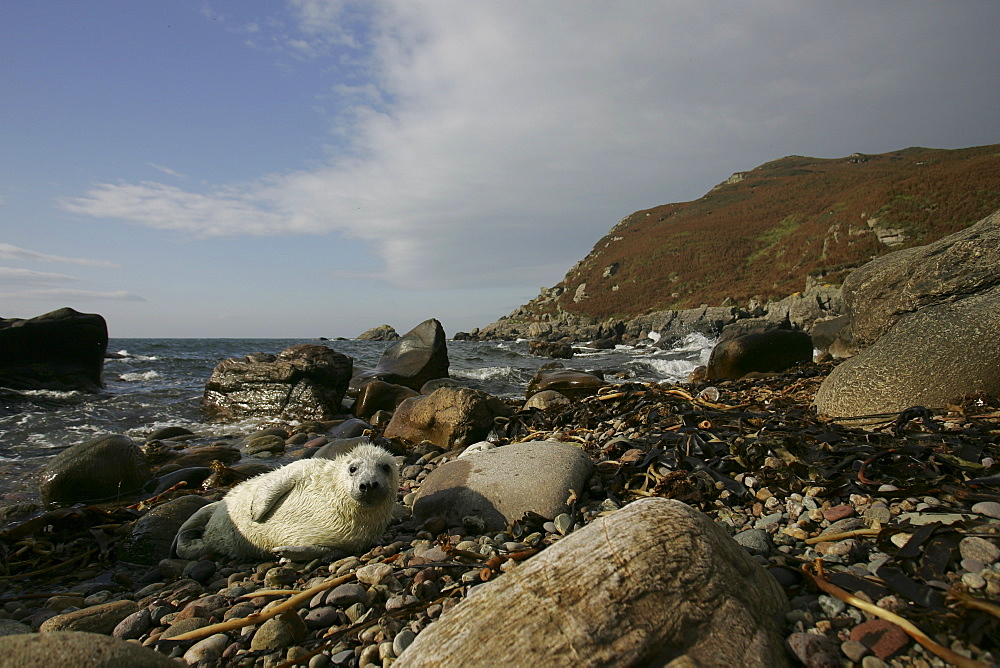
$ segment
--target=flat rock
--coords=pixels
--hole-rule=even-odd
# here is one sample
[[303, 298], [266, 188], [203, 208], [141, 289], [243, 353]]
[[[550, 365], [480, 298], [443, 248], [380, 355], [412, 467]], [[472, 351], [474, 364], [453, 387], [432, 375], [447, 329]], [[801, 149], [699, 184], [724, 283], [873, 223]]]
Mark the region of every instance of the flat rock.
[[0, 652], [4, 664], [21, 668], [51, 668], [55, 666], [85, 666], [89, 668], [122, 668], [126, 666], [140, 666], [144, 668], [177, 668], [178, 664], [173, 660], [149, 648], [105, 635], [81, 632], [64, 631], [60, 632], [12, 635], [0, 637]]
[[433, 516], [441, 516], [452, 525], [461, 525], [463, 516], [473, 515], [481, 517], [491, 531], [501, 529], [530, 511], [551, 519], [566, 511], [571, 492], [580, 492], [592, 469], [592, 461], [586, 453], [572, 445], [551, 441], [537, 441], [509, 445], [470, 455], [441, 465], [426, 478], [414, 500], [413, 515], [415, 520], [422, 522]]
[[135, 601], [127, 600], [120, 600], [85, 608], [52, 617], [41, 624], [39, 631], [43, 633], [62, 631], [77, 631], [110, 635], [121, 621], [138, 611], [139, 607]]
[[416, 666], [479, 666], [487, 656], [492, 665], [666, 665], [788, 665], [782, 630], [789, 603], [777, 582], [761, 568], [711, 519], [681, 502], [660, 498], [639, 500], [578, 530], [499, 578], [485, 584], [418, 635], [394, 665], [400, 668]]

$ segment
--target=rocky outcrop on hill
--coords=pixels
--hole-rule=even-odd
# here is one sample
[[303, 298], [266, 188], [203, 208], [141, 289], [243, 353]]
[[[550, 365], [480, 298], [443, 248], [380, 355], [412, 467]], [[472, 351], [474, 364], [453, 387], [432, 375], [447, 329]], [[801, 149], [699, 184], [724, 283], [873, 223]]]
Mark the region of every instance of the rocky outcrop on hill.
[[861, 418], [873, 416], [872, 420], [885, 422], [884, 414], [896, 413], [910, 407], [942, 408], [977, 392], [1000, 396], [1000, 358], [996, 353], [996, 342], [1000, 337], [1000, 210], [971, 227], [927, 246], [903, 250], [876, 260], [854, 272], [844, 284], [844, 298], [850, 314], [855, 338], [871, 345], [833, 370], [818, 390], [815, 401], [818, 410], [832, 417]]
[[318, 344], [300, 344], [286, 349], [277, 355], [258, 353], [241, 358], [230, 358], [218, 364], [206, 384], [203, 406], [210, 415], [220, 419], [231, 419], [253, 416], [282, 416], [286, 419], [327, 419], [342, 413], [342, 402], [350, 380], [353, 364], [351, 358]]
[[19, 390], [46, 389], [64, 391], [78, 390], [93, 391], [103, 387], [102, 372], [108, 340], [107, 326], [103, 316], [81, 313], [69, 308], [63, 308], [31, 319], [0, 319], [0, 386]]

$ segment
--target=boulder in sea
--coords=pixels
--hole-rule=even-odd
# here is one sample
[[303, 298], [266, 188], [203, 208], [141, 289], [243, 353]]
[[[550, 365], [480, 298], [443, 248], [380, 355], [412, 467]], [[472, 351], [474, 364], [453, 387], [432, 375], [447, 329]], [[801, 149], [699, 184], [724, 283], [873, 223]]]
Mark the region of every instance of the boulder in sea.
[[342, 413], [342, 403], [351, 375], [353, 364], [351, 358], [318, 344], [300, 344], [289, 348], [276, 355], [257, 353], [241, 358], [230, 358], [218, 364], [207, 382], [202, 405], [213, 418], [225, 420], [247, 417], [280, 417], [284, 419], [323, 420], [332, 418]]
[[351, 381], [350, 387], [352, 394], [360, 390], [362, 385], [372, 378], [405, 386], [418, 391], [424, 383], [431, 379], [448, 377], [449, 361], [445, 334], [440, 322], [435, 319], [428, 319], [415, 327], [384, 351], [375, 368], [366, 370], [356, 375]]
[[376, 341], [397, 341], [400, 337], [394, 328], [386, 324], [384, 324], [365, 331], [357, 337], [357, 340]]
[[442, 387], [427, 395], [422, 395], [407, 399], [398, 406], [384, 432], [386, 438], [396, 438], [413, 443], [429, 441], [443, 448], [450, 448], [468, 445], [483, 439], [494, 425], [494, 419], [499, 416], [508, 416], [515, 412], [498, 398], [482, 391], [469, 388]]
[[548, 390], [556, 391], [571, 399], [575, 399], [596, 394], [600, 389], [608, 384], [600, 373], [595, 371], [578, 371], [566, 369], [539, 369], [529, 383], [526, 392], [526, 397], [529, 398], [537, 393]]
[[535, 341], [528, 341], [528, 351], [531, 355], [561, 359], [569, 359], [573, 357], [574, 352], [572, 347], [569, 343], [561, 342]]
[[764, 331], [752, 332], [721, 341], [713, 348], [707, 367], [707, 380], [726, 378], [738, 379], [752, 372], [779, 372], [785, 370], [798, 363], [811, 361], [813, 352], [812, 339], [802, 330], [780, 329], [771, 329]]
[[641, 499], [576, 531], [513, 570], [485, 584], [418, 635], [394, 665], [403, 668], [418, 666], [468, 666], [489, 662], [496, 665], [661, 665], [684, 666], [720, 665], [788, 666], [783, 630], [789, 602], [775, 579], [758, 565], [710, 518], [681, 502], [662, 498]]
[[70, 504], [116, 498], [140, 491], [152, 480], [150, 468], [142, 452], [132, 440], [122, 435], [109, 435], [71, 446], [58, 454], [42, 470], [40, 476], [40, 495], [43, 503]]
[[15, 389], [44, 389], [64, 391], [80, 390], [93, 391], [103, 387], [102, 371], [108, 340], [107, 326], [103, 316], [81, 313], [69, 308], [63, 308], [31, 319], [0, 319], [0, 386]]
[[363, 420], [368, 419], [378, 411], [383, 410], [393, 412], [400, 403], [409, 398], [419, 396], [418, 392], [408, 387], [373, 379], [368, 382], [360, 390], [351, 411], [357, 417]]
[[501, 530], [530, 511], [551, 519], [567, 511], [567, 502], [573, 493], [580, 493], [592, 470], [592, 461], [586, 453], [573, 445], [552, 441], [538, 441], [508, 445], [475, 453], [441, 465], [424, 480], [414, 500], [413, 518], [421, 522], [435, 516], [443, 517], [450, 525], [460, 526], [464, 516], [481, 516], [488, 530]]

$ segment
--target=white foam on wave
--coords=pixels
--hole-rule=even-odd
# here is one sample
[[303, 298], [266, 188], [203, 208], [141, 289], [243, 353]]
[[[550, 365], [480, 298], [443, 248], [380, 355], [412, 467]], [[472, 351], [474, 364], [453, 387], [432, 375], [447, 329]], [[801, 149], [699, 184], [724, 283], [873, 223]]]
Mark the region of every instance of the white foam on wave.
[[64, 399], [78, 397], [84, 394], [80, 391], [75, 390], [69, 391], [64, 391], [40, 389], [34, 390], [8, 390], [11, 392], [25, 396], [49, 399]]
[[128, 382], [141, 382], [155, 379], [160, 377], [160, 374], [154, 370], [149, 370], [151, 371], [128, 373], [120, 374], [120, 380]]
[[157, 361], [159, 358], [155, 356], [139, 355], [132, 354], [125, 348], [114, 353], [114, 356], [108, 358], [108, 361], [118, 360], [123, 361]]
[[501, 380], [515, 377], [516, 371], [513, 367], [505, 366], [494, 366], [492, 367], [483, 367], [472, 369], [452, 369], [450, 373], [455, 377], [482, 381]]
[[690, 374], [700, 363], [695, 361], [655, 358], [647, 358], [638, 361], [638, 363], [649, 367], [655, 373], [660, 376], [665, 380], [671, 382], [681, 382], [686, 380]]
[[700, 333], [692, 333], [687, 335], [672, 348], [673, 351], [689, 352], [701, 350], [710, 352], [715, 345], [717, 338], [704, 335]]

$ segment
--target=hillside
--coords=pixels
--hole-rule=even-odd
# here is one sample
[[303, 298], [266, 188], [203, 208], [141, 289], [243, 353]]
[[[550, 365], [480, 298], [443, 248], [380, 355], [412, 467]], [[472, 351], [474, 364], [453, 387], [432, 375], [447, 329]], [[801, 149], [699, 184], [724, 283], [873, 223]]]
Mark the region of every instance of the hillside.
[[704, 305], [746, 305], [753, 297], [760, 301], [783, 297], [802, 290], [809, 275], [824, 283], [839, 284], [850, 270], [883, 253], [930, 242], [964, 228], [1000, 207], [1000, 146], [996, 145], [954, 150], [913, 148], [877, 155], [856, 154], [836, 160], [789, 156], [734, 175], [695, 201], [663, 205], [633, 213], [618, 222], [560, 282], [510, 316], [522, 320], [559, 313], [594, 318], [631, 318], [655, 311], [689, 309]]

